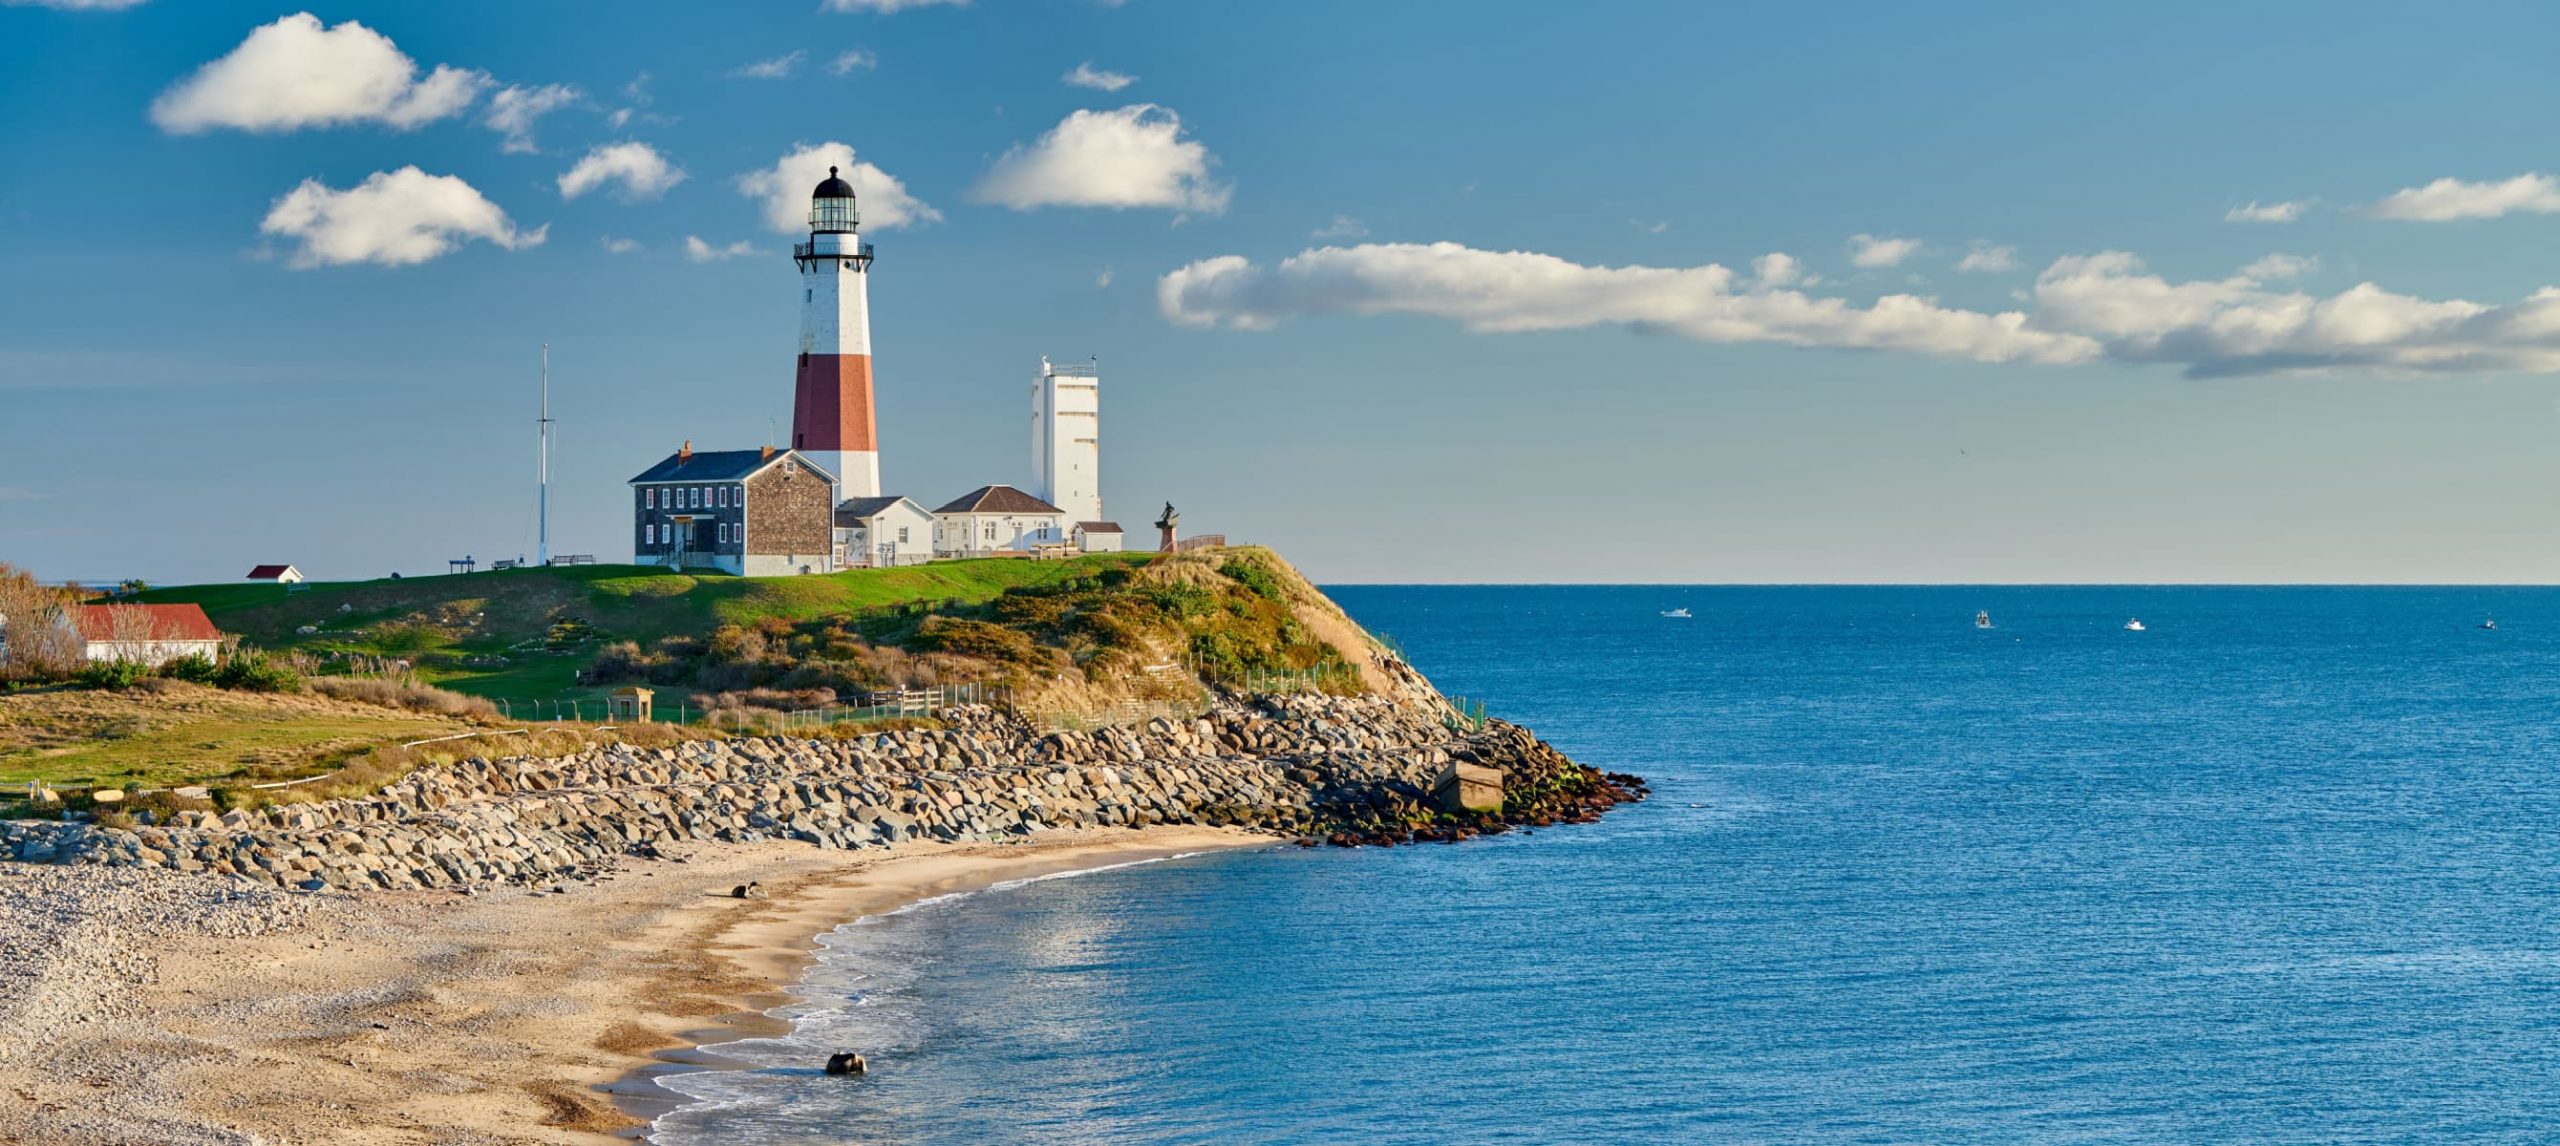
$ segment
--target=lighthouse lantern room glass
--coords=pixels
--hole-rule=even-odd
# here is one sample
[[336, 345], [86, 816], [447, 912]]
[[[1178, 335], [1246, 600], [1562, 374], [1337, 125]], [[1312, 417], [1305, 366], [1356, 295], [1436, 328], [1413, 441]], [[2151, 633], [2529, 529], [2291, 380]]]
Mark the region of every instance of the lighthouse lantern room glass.
[[837, 169], [831, 166], [829, 178], [818, 186], [813, 197], [809, 218], [812, 233], [850, 233], [856, 230], [858, 222], [854, 193], [850, 185], [837, 176]]

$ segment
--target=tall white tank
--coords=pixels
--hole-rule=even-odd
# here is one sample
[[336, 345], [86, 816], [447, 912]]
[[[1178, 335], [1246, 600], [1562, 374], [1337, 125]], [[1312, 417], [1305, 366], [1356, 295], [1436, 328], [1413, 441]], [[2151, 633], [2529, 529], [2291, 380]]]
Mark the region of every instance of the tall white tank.
[[1099, 480], [1098, 411], [1098, 367], [1092, 364], [1054, 365], [1044, 355], [1033, 388], [1032, 431], [1033, 493], [1064, 511], [1070, 528], [1080, 522], [1103, 520]]

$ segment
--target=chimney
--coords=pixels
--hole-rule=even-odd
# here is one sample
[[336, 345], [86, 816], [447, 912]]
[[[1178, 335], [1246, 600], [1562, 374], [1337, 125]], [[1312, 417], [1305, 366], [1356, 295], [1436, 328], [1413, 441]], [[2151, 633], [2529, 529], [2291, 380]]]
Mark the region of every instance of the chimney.
[[678, 453], [679, 464], [688, 464], [692, 453], [690, 439], [685, 439]]
[[770, 460], [775, 452], [775, 448], [768, 444], [762, 447], [760, 460]]

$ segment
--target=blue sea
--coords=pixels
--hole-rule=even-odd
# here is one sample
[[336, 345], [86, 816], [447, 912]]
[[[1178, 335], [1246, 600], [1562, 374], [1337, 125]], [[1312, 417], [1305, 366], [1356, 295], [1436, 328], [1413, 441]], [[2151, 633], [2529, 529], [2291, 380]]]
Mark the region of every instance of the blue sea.
[[[2560, 590], [2458, 588], [1343, 588], [1337, 598], [1442, 686], [1532, 727], [1583, 762], [1648, 776], [1656, 796], [1601, 822], [1447, 846], [1222, 853], [1001, 887], [851, 924], [826, 938], [794, 1036], [721, 1048], [761, 1068], [679, 1076], [702, 1101], [662, 1120], [660, 1143], [2550, 1142], [2560, 1125]], [[865, 1050], [875, 1073], [852, 1082], [810, 1068], [841, 1047]]]

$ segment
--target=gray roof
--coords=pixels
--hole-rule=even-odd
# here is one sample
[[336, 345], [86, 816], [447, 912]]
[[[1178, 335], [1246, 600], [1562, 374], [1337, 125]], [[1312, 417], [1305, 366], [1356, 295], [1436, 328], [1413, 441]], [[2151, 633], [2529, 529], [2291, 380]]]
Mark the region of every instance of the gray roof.
[[1059, 508], [1009, 485], [999, 484], [981, 487], [936, 510], [936, 514], [965, 513], [1007, 513], [1052, 515], [1064, 513]]
[[832, 482], [834, 476], [791, 450], [777, 449], [768, 454], [762, 449], [720, 451], [694, 451], [688, 456], [682, 451], [670, 455], [646, 471], [630, 480], [629, 484], [688, 481], [726, 481], [743, 479], [786, 457], [796, 457], [800, 465]]
[[[900, 495], [881, 496], [848, 499], [838, 505], [836, 512], [836, 521], [839, 526], [846, 526], [875, 517], [898, 503], [910, 500]], [[922, 507], [918, 505], [918, 512], [923, 512]]]
[[1077, 528], [1088, 533], [1123, 533], [1124, 531], [1118, 523], [1105, 521], [1089, 521], [1077, 523]]

